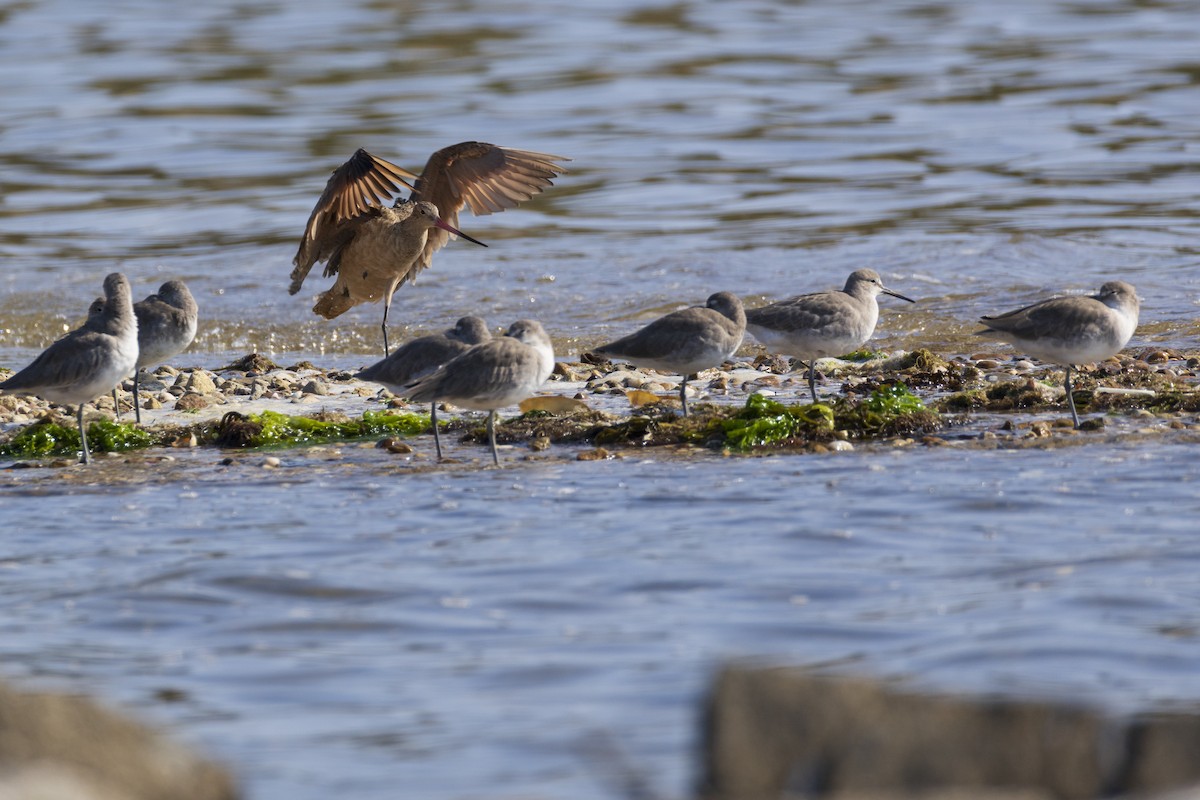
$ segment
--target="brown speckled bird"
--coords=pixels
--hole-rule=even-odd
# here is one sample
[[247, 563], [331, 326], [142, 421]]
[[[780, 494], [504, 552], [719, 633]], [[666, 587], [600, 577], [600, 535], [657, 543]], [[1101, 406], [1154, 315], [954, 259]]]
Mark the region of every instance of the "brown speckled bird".
[[[387, 316], [394, 291], [429, 266], [432, 257], [454, 234], [483, 245], [457, 229], [459, 211], [468, 204], [475, 216], [511, 209], [547, 188], [566, 169], [554, 162], [570, 160], [564, 157], [506, 148], [483, 142], [462, 142], [434, 152], [419, 176], [359, 149], [347, 162], [333, 172], [308, 221], [294, 262], [289, 293], [297, 293], [315, 262], [326, 262], [324, 276], [337, 276], [334, 285], [320, 295], [312, 311], [331, 320], [359, 303], [384, 301], [383, 330], [385, 357], [388, 353]], [[402, 186], [411, 189], [410, 197], [389, 207], [387, 201], [402, 191]]]

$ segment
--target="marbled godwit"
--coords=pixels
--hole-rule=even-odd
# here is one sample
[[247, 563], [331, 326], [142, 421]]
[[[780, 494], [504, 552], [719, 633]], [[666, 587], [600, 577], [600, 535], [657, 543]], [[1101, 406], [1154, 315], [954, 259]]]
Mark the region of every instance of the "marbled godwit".
[[883, 286], [880, 275], [872, 269], [858, 269], [849, 276], [842, 290], [834, 290], [798, 296], [762, 307], [746, 310], [747, 330], [771, 351], [793, 356], [808, 363], [808, 380], [813, 403], [817, 402], [815, 378], [815, 363], [818, 358], [844, 355], [862, 347], [873, 334], [879, 315], [877, 295], [883, 293], [909, 302], [913, 300]]
[[[384, 359], [356, 374], [356, 378], [380, 383], [396, 394], [403, 394], [406, 387], [432, 372], [473, 346], [491, 340], [491, 335], [484, 320], [475, 316], [466, 316], [459, 319], [454, 327], [443, 332], [415, 338], [407, 342]], [[431, 402], [431, 420], [434, 432], [437, 457], [442, 459], [436, 409], [436, 402]]]
[[[566, 170], [555, 162], [567, 160], [563, 157], [506, 148], [482, 142], [463, 142], [434, 152], [419, 176], [360, 149], [332, 174], [307, 223], [294, 263], [289, 293], [296, 294], [315, 262], [325, 261], [325, 276], [338, 275], [334, 285], [319, 296], [313, 311], [331, 320], [359, 303], [385, 301], [382, 327], [386, 356], [389, 352], [386, 323], [392, 297], [396, 289], [428, 267], [434, 253], [446, 244], [452, 234], [482, 245], [457, 229], [459, 211], [467, 204], [477, 216], [515, 207], [552, 185], [552, 179]], [[401, 191], [402, 185], [412, 190], [409, 199], [389, 208], [385, 202]]]
[[684, 417], [688, 415], [686, 389], [688, 380], [696, 378], [700, 370], [720, 365], [731, 357], [741, 344], [746, 326], [746, 317], [740, 299], [730, 292], [718, 292], [709, 297], [705, 306], [690, 307], [661, 317], [634, 333], [592, 351], [606, 357], [665, 372], [683, 374], [679, 391]]
[[983, 316], [980, 321], [988, 328], [975, 334], [999, 339], [1014, 345], [1027, 354], [1039, 359], [1064, 366], [1066, 394], [1075, 429], [1080, 425], [1074, 402], [1071, 375], [1073, 366], [1105, 360], [1121, 351], [1131, 338], [1138, 324], [1140, 301], [1133, 286], [1123, 281], [1110, 281], [1102, 285], [1098, 294], [1091, 296], [1073, 296], [1053, 298], [997, 316]]
[[132, 306], [130, 285], [122, 273], [111, 273], [104, 281], [105, 301], [100, 312], [90, 316], [85, 324], [54, 342], [30, 364], [0, 385], [0, 391], [36, 395], [53, 403], [77, 406], [77, 422], [81, 438], [83, 464], [91, 463], [83, 420], [83, 405], [110, 390], [135, 368], [138, 357], [137, 321]]
[[547, 380], [553, 369], [554, 357], [550, 339], [540, 323], [532, 320], [519, 320], [511, 325], [504, 336], [472, 347], [430, 374], [406, 388], [402, 394], [414, 402], [447, 402], [470, 409], [489, 411], [487, 428], [494, 465], [499, 466], [494, 428], [496, 409], [516, 404], [529, 397]]

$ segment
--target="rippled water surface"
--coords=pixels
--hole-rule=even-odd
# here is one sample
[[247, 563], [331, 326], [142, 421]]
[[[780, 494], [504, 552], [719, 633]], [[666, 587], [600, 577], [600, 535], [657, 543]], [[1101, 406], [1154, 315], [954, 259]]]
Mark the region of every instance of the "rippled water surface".
[[[1058, 292], [1125, 278], [1144, 299], [1135, 343], [1196, 348], [1199, 19], [1191, 2], [518, 2], [45, 2], [0, 4], [0, 258], [0, 366], [18, 366], [84, 313], [107, 271], [124, 270], [140, 298], [171, 277], [188, 280], [203, 308], [199, 340], [176, 366], [214, 365], [253, 350], [353, 367], [377, 353], [380, 306], [362, 306], [330, 323], [308, 311], [325, 282], [315, 271], [299, 296], [285, 293], [298, 236], [329, 172], [360, 146], [415, 170], [445, 144], [476, 138], [573, 158], [557, 187], [514, 212], [460, 220], [489, 250], [452, 243], [393, 303], [392, 322], [421, 332], [473, 311], [499, 326], [524, 315], [542, 319], [565, 356], [670, 308], [727, 288], [753, 302], [840, 285], [850, 270], [870, 265], [918, 305], [885, 304], [879, 344], [969, 353], [972, 319]], [[1140, 440], [1050, 451], [868, 450], [831, 458], [627, 458], [619, 462], [517, 461], [505, 470], [400, 471], [369, 449], [290, 451], [278, 471], [204, 452], [186, 455], [160, 480], [132, 485], [101, 464], [90, 487], [36, 470], [1, 481], [0, 654], [5, 675], [86, 690], [134, 708], [233, 764], [254, 798], [395, 797], [397, 785], [420, 797], [614, 797], [612, 745], [667, 796], [687, 793], [697, 694], [721, 659], [755, 654], [871, 674], [909, 675], [920, 685], [1082, 699], [1122, 711], [1199, 700], [1195, 446]]]

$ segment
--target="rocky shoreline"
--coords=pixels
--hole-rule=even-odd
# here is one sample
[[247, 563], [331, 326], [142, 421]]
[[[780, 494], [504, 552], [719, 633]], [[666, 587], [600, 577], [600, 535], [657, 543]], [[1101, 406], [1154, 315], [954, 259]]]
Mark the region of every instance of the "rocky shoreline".
[[[561, 360], [539, 396], [498, 426], [498, 441], [544, 455], [554, 445], [566, 445], [568, 458], [612, 458], [631, 448], [674, 445], [677, 450], [755, 453], [845, 451], [861, 445], [1055, 446], [1120, 436], [1194, 435], [1200, 431], [1200, 396], [1196, 390], [1200, 354], [1153, 348], [1120, 355], [1080, 373], [1074, 398], [1086, 420], [1077, 432], [1066, 415], [1061, 369], [991, 352], [947, 359], [925, 350], [819, 361], [821, 404], [812, 407], [803, 374], [790, 372], [789, 360], [746, 347], [736, 361], [705, 372], [694, 383], [696, 413], [686, 420], [678, 416], [677, 377], [584, 358]], [[161, 367], [142, 380], [144, 433], [131, 447], [255, 446], [262, 443], [245, 434], [244, 422], [267, 414], [336, 425], [374, 414], [406, 420], [400, 427], [352, 426], [330, 430], [327, 437], [278, 435], [272, 446], [375, 437], [385, 451], [421, 459], [432, 451], [427, 407], [403, 402], [378, 385], [356, 379], [350, 370], [321, 368], [306, 360], [284, 367], [257, 353], [214, 369]], [[9, 466], [65, 466], [73, 463], [65, 452], [47, 453], [48, 461], [13, 448], [13, 441], [30, 426], [53, 423], [56, 410], [38, 398], [2, 395], [0, 407], [0, 459], [12, 459]], [[869, 418], [863, 404], [900, 384], [925, 406]], [[765, 441], [734, 437], [735, 418], [778, 419], [785, 410], [792, 427]], [[463, 442], [483, 441], [480, 417], [448, 407], [446, 431]], [[114, 418], [113, 397], [104, 395], [85, 412], [89, 422]], [[131, 381], [121, 392], [121, 422], [131, 422]], [[231, 427], [242, 423], [241, 439]], [[118, 439], [126, 424], [112, 429]]]

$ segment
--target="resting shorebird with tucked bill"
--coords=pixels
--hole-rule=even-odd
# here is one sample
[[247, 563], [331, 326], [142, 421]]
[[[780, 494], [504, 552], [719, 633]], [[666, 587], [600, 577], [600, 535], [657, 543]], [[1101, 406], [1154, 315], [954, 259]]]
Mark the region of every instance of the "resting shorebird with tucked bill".
[[[402, 395], [406, 387], [432, 372], [473, 346], [491, 340], [491, 335], [484, 320], [476, 316], [466, 316], [459, 319], [454, 327], [443, 332], [411, 339], [384, 359], [358, 372], [354, 377], [382, 384], [395, 394]], [[442, 459], [437, 417], [436, 402], [431, 402], [431, 421], [434, 431], [437, 458]]]
[[78, 406], [76, 415], [82, 444], [82, 463], [91, 463], [83, 420], [83, 405], [110, 390], [134, 369], [138, 356], [137, 320], [132, 307], [130, 284], [122, 273], [111, 273], [104, 281], [105, 300], [102, 309], [89, 317], [83, 326], [70, 332], [53, 343], [30, 364], [0, 385], [1, 392], [36, 395], [53, 403]]
[[1079, 420], [1073, 398], [1072, 367], [1105, 360], [1121, 351], [1132, 337], [1138, 324], [1140, 301], [1133, 286], [1123, 281], [1111, 281], [1103, 284], [1098, 294], [1090, 296], [1080, 295], [1053, 298], [997, 316], [984, 316], [979, 321], [987, 327], [975, 335], [994, 338], [1011, 343], [1025, 353], [1038, 359], [1063, 366], [1065, 370], [1065, 389], [1074, 427], [1079, 428]]
[[595, 354], [660, 371], [683, 375], [679, 391], [683, 416], [688, 416], [686, 392], [688, 379], [695, 379], [700, 370], [720, 365], [731, 357], [741, 344], [746, 327], [746, 317], [741, 300], [731, 292], [718, 292], [709, 297], [705, 306], [695, 306], [665, 315], [634, 333], [593, 350]]
[[[429, 266], [433, 255], [455, 234], [483, 246], [457, 229], [459, 211], [466, 205], [478, 216], [513, 208], [552, 185], [552, 179], [567, 171], [556, 162], [570, 160], [563, 157], [470, 141], [443, 148], [430, 156], [420, 176], [360, 149], [332, 174], [307, 223], [294, 263], [289, 294], [297, 294], [314, 263], [325, 262], [325, 277], [337, 275], [334, 285], [320, 295], [312, 311], [331, 320], [359, 303], [384, 301], [382, 328], [385, 356], [389, 354], [387, 320], [393, 293]], [[390, 207], [385, 202], [402, 191], [401, 186], [411, 189], [409, 198]]]
[[400, 394], [413, 402], [448, 402], [465, 408], [489, 411], [487, 428], [494, 465], [499, 466], [495, 436], [495, 416], [498, 409], [517, 404], [531, 396], [549, 378], [554, 366], [554, 356], [550, 338], [540, 323], [532, 320], [518, 320], [511, 325], [504, 336], [473, 346], [435, 371], [405, 388]]
[[[138, 358], [133, 374], [133, 401], [136, 423], [141, 424], [139, 395], [141, 370], [161, 363], [186, 349], [195, 338], [198, 319], [198, 307], [189, 289], [183, 281], [171, 280], [162, 284], [158, 291], [133, 305], [138, 324]], [[103, 309], [104, 299], [98, 297], [89, 310], [89, 318]], [[118, 387], [113, 387], [113, 394], [115, 413], [119, 419]]]
[[883, 293], [909, 302], [913, 300], [884, 286], [880, 275], [873, 269], [858, 269], [848, 277], [843, 289], [797, 296], [762, 307], [746, 310], [747, 330], [770, 351], [792, 356], [808, 364], [808, 381], [813, 404], [817, 402], [815, 366], [817, 358], [841, 356], [861, 348], [872, 336], [879, 317], [877, 295]]

